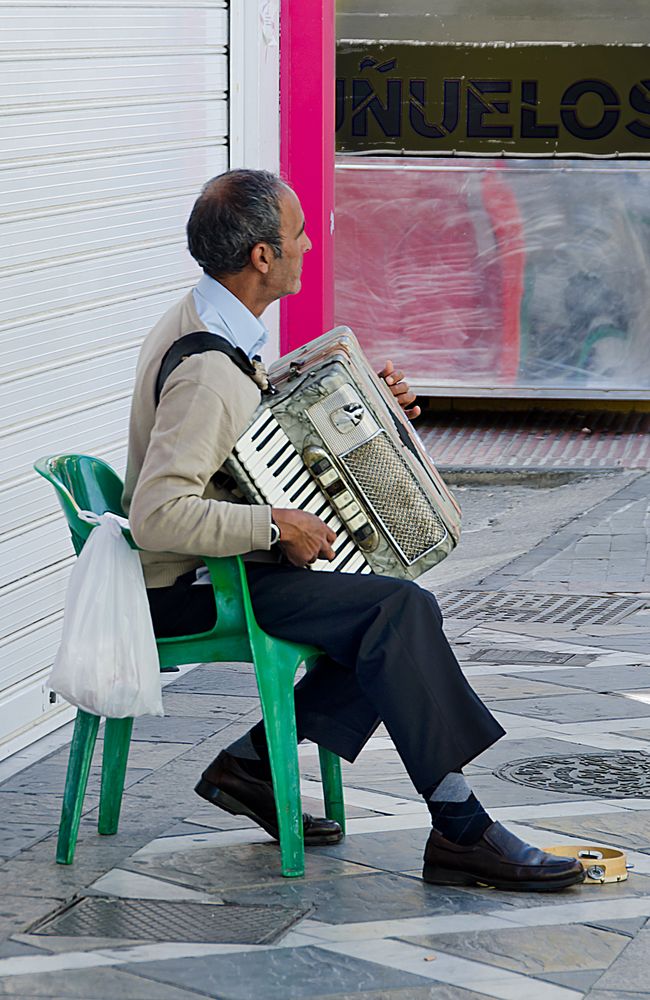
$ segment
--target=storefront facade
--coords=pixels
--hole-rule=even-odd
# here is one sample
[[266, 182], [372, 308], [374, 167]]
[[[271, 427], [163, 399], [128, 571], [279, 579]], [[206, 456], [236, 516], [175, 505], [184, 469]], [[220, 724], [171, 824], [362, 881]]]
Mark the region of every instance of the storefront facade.
[[[185, 248], [184, 223], [201, 183], [232, 165], [279, 168], [279, 4], [212, 0], [197, 6], [178, 0], [158, 5], [145, 0], [57, 5], [45, 1], [2, 8], [0, 15], [0, 59], [3, 101], [0, 123], [2, 209], [0, 241], [5, 251], [0, 278], [2, 349], [0, 357], [0, 567], [0, 759], [68, 720], [73, 712], [50, 693], [46, 683], [60, 634], [65, 586], [74, 556], [53, 492], [32, 471], [32, 462], [42, 455], [68, 451], [98, 455], [123, 473], [131, 386], [140, 342], [162, 313], [196, 281], [197, 271]], [[277, 352], [277, 327], [269, 350]]]
[[340, 0], [337, 6], [336, 320], [353, 326], [374, 361], [393, 356], [413, 375], [414, 388], [429, 396], [566, 398], [647, 400], [650, 396], [650, 213], [650, 83], [648, 67], [650, 20], [642, 4], [628, 0], [617, 7], [616, 21], [602, 0], [591, 0], [554, 14], [536, 0], [516, 4], [497, 0], [478, 8], [461, 0]]

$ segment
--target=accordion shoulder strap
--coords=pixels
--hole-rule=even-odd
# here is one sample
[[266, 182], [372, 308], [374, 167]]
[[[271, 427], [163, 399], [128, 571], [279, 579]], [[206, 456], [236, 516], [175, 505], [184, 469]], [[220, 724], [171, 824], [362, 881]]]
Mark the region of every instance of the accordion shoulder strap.
[[155, 404], [158, 405], [165, 381], [180, 364], [191, 355], [203, 353], [207, 351], [218, 351], [227, 355], [236, 366], [245, 374], [254, 380], [256, 372], [255, 366], [241, 348], [235, 347], [223, 337], [206, 331], [198, 331], [186, 335], [175, 341], [163, 357], [156, 381], [155, 388]]

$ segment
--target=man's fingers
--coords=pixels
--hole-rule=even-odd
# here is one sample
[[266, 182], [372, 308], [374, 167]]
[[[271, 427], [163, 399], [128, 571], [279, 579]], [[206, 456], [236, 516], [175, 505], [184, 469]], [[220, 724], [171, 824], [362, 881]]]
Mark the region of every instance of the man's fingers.
[[[413, 401], [416, 397], [416, 394], [411, 389], [407, 382], [403, 381], [391, 387], [392, 394], [398, 397], [402, 397], [406, 395], [411, 395]], [[403, 404], [403, 400], [400, 398], [399, 402]]]
[[404, 410], [409, 420], [413, 420], [417, 418], [422, 413], [420, 406], [416, 406], [411, 408], [412, 409]]
[[382, 370], [378, 374], [380, 378], [386, 379], [392, 374], [394, 370], [394, 366], [391, 360], [387, 360]]
[[331, 528], [327, 527], [325, 536], [326, 540], [330, 544], [334, 542], [336, 538], [336, 534]]
[[401, 383], [404, 378], [404, 373], [400, 371], [394, 371], [386, 378], [386, 382], [391, 388], [394, 393], [397, 384]]

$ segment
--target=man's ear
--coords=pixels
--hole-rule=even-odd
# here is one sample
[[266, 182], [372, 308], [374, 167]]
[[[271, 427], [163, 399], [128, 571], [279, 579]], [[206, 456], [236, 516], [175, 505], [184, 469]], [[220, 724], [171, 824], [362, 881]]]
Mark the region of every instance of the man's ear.
[[252, 267], [264, 275], [268, 273], [271, 261], [274, 255], [270, 246], [263, 241], [254, 245], [251, 251], [250, 258]]

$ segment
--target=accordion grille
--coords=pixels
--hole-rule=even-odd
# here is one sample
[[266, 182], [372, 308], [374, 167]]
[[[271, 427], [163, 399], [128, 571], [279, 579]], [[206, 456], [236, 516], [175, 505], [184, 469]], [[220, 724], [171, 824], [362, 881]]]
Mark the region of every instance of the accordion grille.
[[367, 506], [371, 507], [389, 536], [410, 564], [439, 544], [447, 537], [447, 531], [443, 522], [432, 506], [424, 491], [396, 448], [385, 432], [380, 432], [364, 444], [354, 449], [342, 457], [342, 462], [356, 482]]

